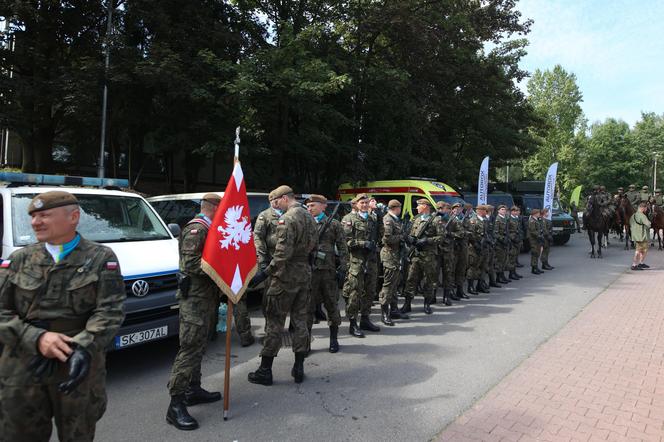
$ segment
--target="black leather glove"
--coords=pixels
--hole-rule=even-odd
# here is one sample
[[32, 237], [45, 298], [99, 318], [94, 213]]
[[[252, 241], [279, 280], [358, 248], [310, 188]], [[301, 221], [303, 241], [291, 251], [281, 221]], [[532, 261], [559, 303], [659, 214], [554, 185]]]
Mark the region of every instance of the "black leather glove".
[[54, 372], [57, 364], [57, 359], [52, 359], [46, 358], [40, 354], [38, 354], [32, 358], [28, 366], [28, 370], [37, 378], [40, 379], [51, 376]]
[[73, 391], [85, 380], [89, 373], [91, 364], [91, 354], [86, 350], [80, 346], [76, 346], [73, 352], [69, 357], [67, 361], [68, 367], [68, 378], [65, 382], [60, 383], [58, 387], [61, 392], [67, 395]]
[[371, 252], [372, 252], [376, 250], [376, 243], [373, 241], [365, 241], [363, 245], [365, 246], [363, 247]]
[[257, 286], [262, 282], [267, 279], [268, 275], [267, 274], [263, 269], [259, 269], [258, 271], [253, 277], [249, 283], [248, 288], [253, 288]]
[[426, 238], [422, 238], [415, 241], [415, 247], [419, 250], [420, 250], [425, 247], [428, 243]]
[[406, 236], [405, 241], [407, 245], [411, 246], [416, 242], [416, 238], [412, 236]]

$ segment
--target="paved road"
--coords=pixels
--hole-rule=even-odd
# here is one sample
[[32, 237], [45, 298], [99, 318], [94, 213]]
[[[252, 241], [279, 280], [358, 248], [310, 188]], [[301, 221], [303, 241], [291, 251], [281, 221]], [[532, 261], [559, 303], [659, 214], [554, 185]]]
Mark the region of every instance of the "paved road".
[[[290, 376], [292, 353], [286, 348], [275, 361], [273, 369], [275, 384], [270, 388], [246, 382], [247, 373], [259, 366], [258, 345], [246, 348], [235, 347], [232, 351], [232, 415], [230, 421], [223, 422], [221, 403], [192, 407], [191, 411], [202, 427], [193, 433], [180, 432], [165, 423], [165, 413], [169, 398], [166, 389], [170, 366], [176, 350], [176, 342], [168, 341], [112, 354], [109, 359], [109, 409], [98, 426], [97, 439], [101, 441], [163, 441], [364, 440], [371, 441], [394, 440], [424, 441], [432, 439], [450, 422], [466, 410], [516, 367], [541, 344], [558, 331], [627, 268], [631, 254], [614, 244], [601, 260], [589, 260], [586, 235], [575, 235], [567, 246], [553, 248], [550, 260], [557, 269], [542, 276], [531, 275], [522, 268], [525, 279], [451, 307], [436, 306], [434, 315], [426, 316], [421, 312], [421, 299], [416, 304], [413, 319], [362, 339], [350, 338], [343, 327], [340, 353], [332, 355], [327, 352], [327, 329], [322, 323], [314, 327], [313, 353], [305, 362], [306, 380], [298, 387]], [[204, 362], [204, 387], [222, 390], [224, 348], [218, 340], [212, 345]], [[262, 323], [255, 312], [254, 331], [261, 334]], [[524, 254], [520, 260], [526, 264], [530, 258]]]

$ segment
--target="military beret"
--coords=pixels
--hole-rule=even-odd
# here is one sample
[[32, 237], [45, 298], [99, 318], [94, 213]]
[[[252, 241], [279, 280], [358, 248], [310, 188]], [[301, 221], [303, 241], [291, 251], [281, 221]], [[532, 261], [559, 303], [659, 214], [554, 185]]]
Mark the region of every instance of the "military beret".
[[540, 209], [535, 208], [531, 210], [531, 215], [538, 214], [540, 213]]
[[517, 206], [512, 206], [510, 210], [511, 211], [518, 211], [521, 209]]
[[54, 208], [72, 205], [78, 205], [79, 203], [76, 197], [71, 193], [64, 191], [48, 191], [35, 196], [31, 201], [28, 207], [28, 214], [32, 214], [36, 212], [52, 209]]
[[620, 187], [616, 190], [621, 191], [625, 189], [622, 187]]
[[270, 192], [269, 197], [270, 201], [281, 197], [286, 195], [293, 194], [293, 189], [290, 187], [285, 185], [281, 185], [275, 189]]
[[627, 187], [631, 188], [635, 188], [636, 186], [633, 184], [631, 184]]
[[656, 193], [661, 193], [661, 189], [658, 188], [656, 189], [655, 190]]
[[362, 200], [365, 200], [369, 198], [369, 195], [368, 195], [364, 193], [361, 193], [357, 195], [356, 196], [353, 200], [354, 203], [356, 203]]
[[388, 208], [392, 209], [390, 208], [402, 207], [402, 204], [397, 200], [393, 199], [388, 202]]
[[421, 204], [425, 205], [432, 206], [431, 202], [427, 199], [425, 198], [421, 198], [416, 201], [416, 202], [419, 206]]
[[475, 210], [488, 210], [488, 206], [486, 205], [477, 205], [475, 208]]
[[215, 205], [219, 205], [221, 201], [221, 197], [218, 194], [214, 193], [208, 193], [203, 196], [202, 200]]
[[440, 201], [436, 203], [436, 208], [438, 209], [442, 209], [450, 206], [449, 203], [448, 203], [444, 201]]
[[316, 203], [327, 204], [327, 200], [325, 196], [317, 194], [311, 194], [305, 201], [305, 203], [315, 202]]
[[503, 208], [507, 209], [507, 206], [503, 204], [500, 204], [497, 208], [497, 210], [499, 210]]
[[462, 207], [462, 204], [459, 202], [455, 202], [457, 203], [452, 204], [451, 208], [453, 209], [458, 207]]
[[494, 206], [490, 204], [487, 204], [486, 206], [486, 210], [492, 211], [494, 208]]
[[642, 188], [642, 190], [647, 190], [650, 188], [646, 185], [645, 184]]

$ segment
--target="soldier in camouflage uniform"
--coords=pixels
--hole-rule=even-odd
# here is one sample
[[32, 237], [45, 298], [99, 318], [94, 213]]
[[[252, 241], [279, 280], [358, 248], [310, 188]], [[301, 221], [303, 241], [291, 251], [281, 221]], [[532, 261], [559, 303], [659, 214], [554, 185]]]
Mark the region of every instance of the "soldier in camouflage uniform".
[[486, 205], [478, 205], [474, 214], [473, 212], [468, 219], [468, 225], [467, 229], [469, 245], [468, 250], [468, 261], [467, 278], [469, 282], [469, 293], [476, 294], [479, 292], [485, 293], [489, 293], [489, 289], [482, 277], [482, 256], [484, 252], [485, 245], [486, 229], [485, 219], [487, 215]]
[[[346, 306], [348, 305], [349, 293], [349, 286], [346, 282], [347, 277], [348, 273], [348, 269], [350, 265], [350, 260], [347, 260], [345, 271], [343, 276], [342, 283], [342, 297]], [[351, 216], [357, 213], [356, 197], [350, 201], [351, 209], [350, 213], [346, 214], [341, 220], [342, 227], [346, 225], [351, 220]]]
[[397, 312], [393, 312], [392, 306], [396, 304], [397, 300], [397, 288], [400, 281], [402, 268], [402, 253], [404, 253], [404, 227], [400, 217], [402, 204], [396, 200], [390, 200], [388, 203], [388, 211], [384, 216], [382, 220], [383, 226], [383, 236], [382, 240], [383, 246], [380, 253], [381, 260], [383, 268], [383, 284], [379, 296], [379, 301], [381, 306], [382, 318], [382, 322], [389, 327], [395, 325], [391, 318], [400, 319], [409, 319], [408, 315]]
[[495, 226], [495, 215], [494, 211], [495, 207], [491, 205], [487, 205], [487, 217], [485, 221], [487, 230], [486, 231], [486, 244], [487, 242], [486, 250], [487, 254], [484, 254], [483, 270], [488, 276], [490, 287], [500, 288], [502, 287], [498, 282], [496, 278], [495, 266], [496, 240], [494, 232]]
[[528, 239], [530, 244], [531, 258], [531, 273], [538, 275], [543, 273], [539, 268], [539, 259], [544, 243], [544, 236], [540, 220], [540, 210], [535, 208], [531, 210], [528, 222]]
[[436, 252], [444, 234], [444, 226], [441, 218], [431, 213], [432, 207], [428, 199], [423, 198], [416, 201], [418, 214], [414, 219], [409, 232], [410, 242], [414, 248], [412, 255], [404, 292], [405, 302], [401, 309], [401, 313], [409, 313], [411, 309], [411, 304], [419, 285], [423, 281], [424, 299], [424, 311], [427, 315], [432, 313], [431, 304], [433, 300], [436, 283], [437, 272]]
[[[276, 243], [276, 234], [279, 218], [283, 215], [283, 211], [278, 208], [278, 201], [274, 197], [274, 193], [269, 193], [268, 198], [270, 203], [270, 207], [262, 211], [258, 216], [255, 223], [253, 231], [254, 242], [257, 253], [257, 263], [259, 269], [265, 270], [269, 264], [275, 251]], [[263, 295], [263, 312], [265, 307], [265, 289]], [[269, 286], [269, 281], [267, 281], [265, 287]]]
[[[454, 242], [460, 226], [454, 222], [454, 217], [451, 212], [451, 207], [449, 203], [441, 201], [437, 203], [438, 215], [441, 219], [443, 228], [442, 232], [442, 236], [438, 251], [440, 257], [439, 260], [443, 276], [443, 284], [444, 292], [443, 303], [448, 306], [452, 305], [451, 299], [456, 300], [461, 300], [456, 296], [455, 285], [455, 266], [456, 262]], [[451, 232], [454, 227], [455, 231]]]
[[522, 278], [522, 275], [518, 274], [516, 270], [517, 259], [521, 249], [523, 237], [520, 210], [517, 206], [512, 206], [510, 216], [508, 220], [509, 224], [509, 236], [508, 240], [510, 243], [508, 262], [509, 278], [513, 280], [517, 280]]
[[[357, 211], [346, 217], [342, 225], [346, 238], [349, 254], [349, 263], [344, 290], [348, 295], [348, 299], [346, 312], [350, 323], [349, 332], [353, 337], [364, 338], [363, 330], [377, 332], [381, 329], [370, 321], [370, 314], [372, 302], [372, 293], [368, 291], [372, 286], [369, 264], [377, 248], [376, 237], [379, 227], [377, 221], [368, 211], [368, 195], [360, 194], [354, 199]], [[358, 327], [357, 318], [360, 314], [360, 322]]]
[[[376, 248], [375, 252], [369, 255], [369, 259], [367, 261], [367, 271], [368, 273], [366, 290], [371, 298], [372, 302], [378, 298], [378, 293], [379, 263], [379, 256], [383, 234], [383, 225], [382, 220], [384, 213], [377, 205], [375, 198], [369, 198], [369, 215], [373, 220], [376, 226], [376, 230], [372, 231], [373, 237], [370, 239], [376, 243]], [[371, 330], [375, 332], [379, 330]]]
[[542, 231], [544, 239], [544, 243], [542, 248], [542, 252], [540, 258], [542, 266], [540, 267], [544, 270], [552, 270], [555, 268], [549, 264], [548, 260], [550, 249], [553, 244], [553, 230], [552, 221], [548, 218], [549, 208], [544, 208], [541, 212], [541, 216], [540, 221], [542, 224]]
[[0, 267], [0, 439], [4, 441], [50, 441], [54, 419], [59, 440], [65, 442], [93, 441], [96, 424], [106, 410], [105, 371], [105, 352], [124, 319], [123, 304], [126, 294], [117, 258], [111, 249], [82, 238], [76, 231], [80, 216], [77, 198], [68, 192], [52, 191], [35, 196], [28, 207], [38, 244], [30, 245], [14, 252]]
[[253, 384], [272, 385], [272, 364], [282, 344], [282, 333], [287, 315], [290, 315], [290, 321], [293, 326], [292, 337], [292, 348], [295, 355], [295, 361], [291, 374], [297, 384], [304, 380], [304, 359], [309, 348], [310, 336], [307, 326], [309, 316], [311, 275], [310, 256], [316, 244], [317, 225], [313, 218], [294, 197], [293, 190], [287, 186], [281, 186], [273, 191], [272, 198], [280, 210], [284, 211], [278, 222], [276, 237], [277, 241], [272, 259], [264, 269], [260, 269], [251, 281], [249, 286], [255, 286], [269, 277], [265, 305], [265, 337], [261, 354], [261, 364], [258, 370], [248, 374], [248, 380]]
[[497, 214], [494, 225], [494, 235], [496, 243], [495, 248], [495, 257], [494, 270], [496, 274], [496, 281], [502, 283], [506, 283], [510, 281], [505, 277], [504, 273], [508, 268], [508, 257], [511, 244], [509, 237], [509, 224], [507, 216], [507, 207], [504, 205], [499, 205]]
[[660, 188], [656, 188], [654, 194], [651, 198], [651, 204], [654, 206], [658, 207], [662, 207], [664, 203], [664, 199]]
[[467, 277], [468, 264], [470, 227], [470, 219], [474, 213], [472, 210], [472, 205], [467, 203], [462, 207], [461, 203], [455, 203], [453, 206], [453, 212], [457, 213], [458, 220], [461, 225], [461, 231], [463, 234], [459, 240], [455, 241], [455, 252], [457, 259], [457, 264], [455, 267], [455, 283], [457, 292], [457, 296], [463, 298], [461, 294], [466, 295], [462, 288], [465, 283], [469, 294], [477, 294], [475, 287]]
[[198, 422], [188, 413], [187, 406], [218, 401], [222, 398], [220, 392], [208, 392], [201, 387], [201, 362], [207, 346], [207, 334], [211, 326], [211, 312], [216, 309], [221, 295], [220, 290], [214, 282], [201, 268], [201, 259], [207, 235], [221, 198], [216, 194], [211, 193], [204, 195], [201, 204], [201, 212], [184, 227], [180, 236], [179, 247], [180, 259], [179, 268], [181, 276], [179, 288], [176, 296], [179, 302], [179, 335], [180, 347], [174, 361], [168, 386], [171, 398], [166, 417], [167, 422], [181, 430], [193, 430], [198, 428]]
[[640, 193], [636, 190], [636, 186], [633, 184], [628, 185], [628, 190], [625, 195], [634, 209], [635, 210], [636, 210], [640, 201]]
[[306, 201], [308, 211], [316, 221], [317, 227], [316, 236], [317, 240], [312, 277], [310, 303], [310, 313], [307, 326], [310, 333], [313, 324], [316, 306], [322, 302], [326, 309], [330, 334], [329, 353], [338, 353], [339, 346], [337, 337], [341, 319], [338, 307], [338, 293], [336, 255], [338, 254], [341, 269], [346, 267], [347, 251], [344, 232], [339, 220], [327, 218], [325, 211], [327, 204], [327, 199], [321, 195], [311, 195]]

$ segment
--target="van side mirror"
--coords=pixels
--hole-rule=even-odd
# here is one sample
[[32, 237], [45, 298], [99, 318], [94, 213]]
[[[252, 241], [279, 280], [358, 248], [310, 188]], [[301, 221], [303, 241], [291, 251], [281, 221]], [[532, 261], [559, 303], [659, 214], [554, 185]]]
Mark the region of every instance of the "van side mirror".
[[174, 237], [178, 238], [179, 237], [181, 233], [181, 229], [179, 225], [174, 223], [170, 223], [169, 225], [168, 223], [168, 228]]

